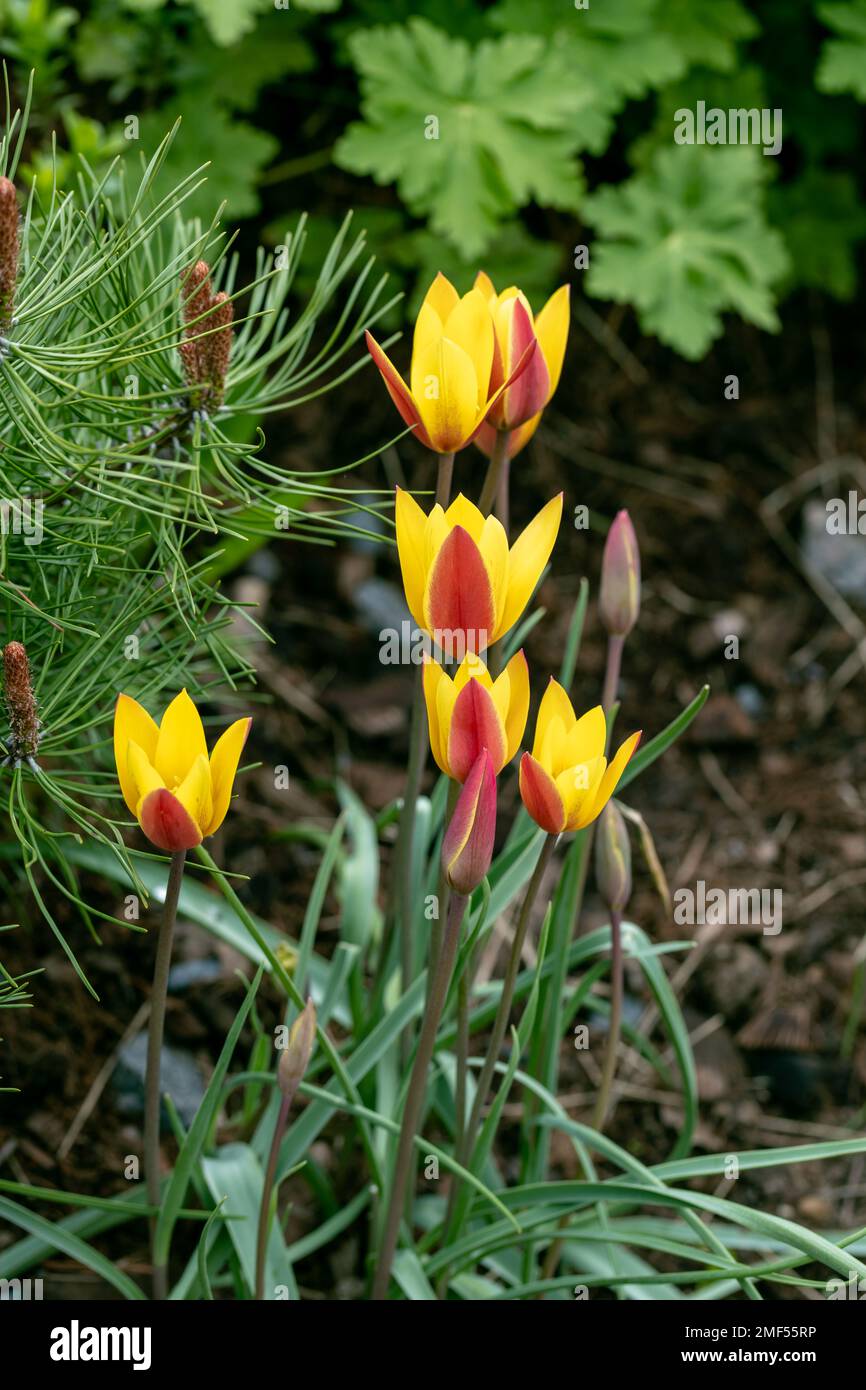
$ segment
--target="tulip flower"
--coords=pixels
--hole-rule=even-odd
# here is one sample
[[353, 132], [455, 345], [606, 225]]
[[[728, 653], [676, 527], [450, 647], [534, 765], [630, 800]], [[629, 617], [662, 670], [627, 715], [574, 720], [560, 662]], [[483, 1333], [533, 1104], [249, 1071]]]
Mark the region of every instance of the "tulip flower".
[[609, 635], [624, 638], [636, 624], [640, 608], [640, 553], [633, 525], [626, 510], [621, 510], [616, 516], [608, 532], [603, 555], [599, 599], [599, 610], [602, 621]]
[[461, 783], [465, 782], [483, 748], [489, 752], [495, 776], [515, 756], [523, 734], [529, 709], [529, 676], [525, 655], [520, 650], [494, 681], [484, 663], [477, 655], [466, 654], [453, 680], [436, 660], [426, 659], [424, 669], [424, 690], [427, 707], [431, 749], [437, 765], [448, 776]]
[[495, 391], [490, 388], [494, 356], [494, 332], [492, 316], [485, 296], [475, 287], [462, 297], [440, 272], [431, 284], [417, 317], [414, 333], [409, 386], [369, 332], [366, 336], [367, 347], [404, 422], [413, 427], [416, 437], [428, 448], [440, 454], [450, 454], [467, 445], [497, 397], [522, 373], [535, 353], [536, 345], [531, 333], [521, 326], [519, 330], [524, 346], [523, 354], [509, 362], [508, 376], [499, 378]]
[[[497, 429], [510, 431], [507, 454], [510, 459], [523, 448], [537, 429], [543, 411], [552, 398], [560, 379], [570, 320], [570, 288], [566, 284], [553, 293], [535, 320], [525, 295], [513, 285], [498, 294], [488, 276], [479, 271], [474, 287], [485, 296], [493, 318], [495, 337], [494, 359], [491, 380], [491, 395], [495, 397], [475, 441], [486, 455], [491, 453]], [[506, 381], [516, 354], [525, 354], [526, 346], [537, 342], [537, 349], [521, 375], [496, 395], [502, 382]]]
[[497, 804], [495, 772], [489, 751], [485, 748], [479, 754], [468, 775], [443, 838], [442, 863], [447, 882], [457, 893], [466, 897], [480, 885], [489, 869], [493, 853]]
[[437, 503], [427, 517], [412, 496], [398, 487], [395, 506], [396, 535], [406, 600], [416, 624], [428, 633], [448, 657], [480, 652], [506, 634], [520, 617], [535, 588], [553, 548], [561, 519], [562, 493], [548, 502], [510, 547], [502, 524], [494, 517], [486, 517], [461, 494], [444, 511]]
[[525, 753], [520, 764], [519, 783], [524, 806], [537, 824], [551, 834], [583, 829], [599, 815], [611, 797], [640, 739], [640, 731], [633, 734], [620, 746], [609, 764], [605, 756], [606, 720], [601, 706], [597, 706], [578, 719], [566, 692], [559, 683], [551, 679], [539, 709], [532, 755]]
[[196, 847], [205, 837], [214, 834], [225, 818], [240, 757], [251, 725], [249, 717], [236, 721], [219, 737], [209, 757], [201, 717], [185, 689], [169, 704], [158, 726], [147, 711], [130, 696], [120, 693], [115, 709], [114, 746], [117, 771], [124, 800], [149, 840], [158, 848], [174, 854]]

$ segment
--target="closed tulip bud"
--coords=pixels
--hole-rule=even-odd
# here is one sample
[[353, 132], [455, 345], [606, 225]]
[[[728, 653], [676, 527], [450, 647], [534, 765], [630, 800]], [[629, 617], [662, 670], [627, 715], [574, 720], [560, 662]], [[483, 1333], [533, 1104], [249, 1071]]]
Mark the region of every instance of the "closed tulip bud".
[[621, 510], [614, 519], [608, 534], [603, 555], [599, 603], [601, 619], [610, 636], [626, 637], [638, 620], [640, 606], [640, 555], [636, 536], [627, 510]]
[[496, 781], [491, 757], [486, 748], [481, 751], [467, 777], [443, 839], [442, 862], [447, 882], [459, 895], [468, 896], [483, 881], [489, 869], [493, 853], [497, 808]]
[[309, 1063], [315, 1041], [317, 1022], [317, 1013], [312, 998], [308, 998], [306, 1005], [291, 1028], [288, 1043], [281, 1055], [278, 1067], [278, 1084], [283, 1094], [289, 1101], [293, 1099], [304, 1076]]
[[596, 880], [600, 895], [611, 912], [622, 913], [631, 895], [631, 851], [626, 823], [615, 802], [610, 800], [599, 819], [595, 849]]

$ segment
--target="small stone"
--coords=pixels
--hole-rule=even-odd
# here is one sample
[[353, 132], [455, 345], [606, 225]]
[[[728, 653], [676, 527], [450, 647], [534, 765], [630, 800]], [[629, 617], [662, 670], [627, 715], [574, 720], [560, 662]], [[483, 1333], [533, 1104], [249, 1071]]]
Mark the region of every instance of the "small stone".
[[[186, 1127], [191, 1124], [205, 1095], [206, 1083], [196, 1060], [189, 1054], [164, 1044], [162, 1049], [160, 1071], [160, 1091], [170, 1095], [181, 1120]], [[143, 1114], [147, 1048], [147, 1033], [140, 1032], [121, 1048], [112, 1080], [118, 1109], [123, 1116], [139, 1116]], [[163, 1104], [161, 1115], [161, 1130], [170, 1129], [167, 1113]]]

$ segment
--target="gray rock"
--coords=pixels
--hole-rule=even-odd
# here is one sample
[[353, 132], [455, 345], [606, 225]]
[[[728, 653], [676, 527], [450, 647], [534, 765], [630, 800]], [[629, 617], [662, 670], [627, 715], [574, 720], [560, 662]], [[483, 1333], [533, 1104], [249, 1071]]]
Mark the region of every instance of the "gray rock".
[[[160, 1084], [161, 1093], [168, 1092], [183, 1123], [188, 1127], [192, 1122], [204, 1096], [206, 1088], [205, 1079], [196, 1061], [190, 1054], [165, 1044], [161, 1053]], [[126, 1116], [142, 1116], [144, 1111], [144, 1088], [147, 1048], [147, 1035], [142, 1031], [123, 1046], [111, 1081], [119, 1112]], [[161, 1130], [169, 1129], [167, 1111], [162, 1106]]]

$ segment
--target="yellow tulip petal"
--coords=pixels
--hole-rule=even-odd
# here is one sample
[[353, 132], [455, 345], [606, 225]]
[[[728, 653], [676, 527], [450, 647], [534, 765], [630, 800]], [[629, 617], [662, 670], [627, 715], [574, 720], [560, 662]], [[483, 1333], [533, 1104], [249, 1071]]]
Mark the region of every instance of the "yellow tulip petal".
[[519, 618], [530, 599], [553, 548], [559, 528], [562, 511], [562, 493], [549, 502], [517, 538], [509, 553], [507, 596], [504, 611], [497, 615], [497, 627], [493, 640], [505, 634]]
[[637, 731], [624, 741], [609, 764], [597, 789], [592, 809], [592, 820], [600, 814], [615, 791], [618, 783], [641, 738], [641, 732]]
[[465, 350], [473, 362], [477, 386], [476, 407], [480, 409], [486, 402], [488, 396], [494, 350], [494, 332], [493, 321], [488, 303], [480, 291], [473, 289], [466, 294], [451, 311], [445, 323], [444, 335]]
[[[504, 720], [506, 735], [506, 763], [510, 762], [517, 752], [523, 737], [529, 710], [530, 688], [528, 665], [522, 649], [514, 655], [497, 681], [508, 681], [508, 702]], [[494, 686], [494, 699], [496, 699], [496, 686]]]
[[445, 678], [439, 682], [437, 689], [437, 720], [440, 738], [440, 765], [447, 775], [452, 776], [447, 754], [452, 717], [458, 693], [454, 683], [447, 674], [443, 673]]
[[457, 693], [467, 684], [470, 679], [476, 679], [486, 690], [491, 690], [493, 686], [493, 680], [483, 659], [474, 652], [467, 652], [463, 658], [454, 676], [454, 685]]
[[429, 740], [434, 760], [441, 771], [448, 775], [447, 763], [442, 750], [442, 741], [437, 702], [438, 691], [441, 681], [450, 679], [439, 663], [431, 658], [424, 662], [423, 675], [423, 687], [428, 719]]
[[466, 350], [448, 338], [443, 338], [417, 355], [412, 368], [412, 395], [433, 448], [442, 453], [456, 451], [466, 444], [474, 431], [478, 418], [478, 384], [474, 363]]
[[477, 543], [484, 563], [489, 575], [493, 594], [497, 625], [507, 599], [509, 567], [509, 554], [507, 534], [498, 518], [489, 515], [484, 521]]
[[485, 523], [485, 517], [476, 505], [460, 493], [451, 503], [444, 514], [444, 518], [450, 529], [457, 525], [462, 526], [479, 546]]
[[459, 296], [454, 286], [443, 273], [438, 272], [427, 291], [422, 306], [432, 309], [438, 316], [442, 325], [444, 325], [453, 309], [459, 301]]
[[152, 764], [145, 750], [133, 740], [129, 740], [126, 761], [128, 779], [134, 790], [133, 814], [140, 820], [140, 806], [144, 798], [153, 791], [166, 788], [164, 781]]
[[233, 785], [239, 762], [252, 722], [251, 718], [242, 718], [228, 727], [217, 741], [210, 756], [210, 775], [212, 802], [212, 811], [208, 823], [203, 829], [203, 836], [213, 835], [222, 823], [229, 807]]
[[424, 549], [423, 554], [426, 588], [426, 577], [433, 566], [438, 553], [452, 529], [440, 504], [436, 503], [426, 519], [424, 538]]
[[550, 389], [548, 400], [552, 397], [559, 383], [565, 353], [570, 321], [570, 286], [564, 285], [552, 295], [539, 314], [535, 322], [536, 336], [547, 366], [550, 379]]
[[416, 361], [433, 345], [439, 342], [443, 335], [443, 323], [438, 313], [432, 306], [425, 302], [420, 309], [415, 323], [410, 371], [410, 380], [413, 379]]
[[207, 747], [201, 719], [194, 703], [184, 689], [169, 705], [162, 717], [153, 763], [168, 789], [172, 790], [182, 782], [198, 757], [203, 754], [207, 757]]
[[497, 297], [495, 289], [492, 282], [487, 274], [483, 271], [479, 271], [476, 276], [473, 288], [482, 293], [492, 309]]
[[199, 754], [184, 780], [175, 790], [174, 795], [198, 827], [203, 836], [213, 817], [210, 762], [205, 754]]
[[575, 765], [603, 753], [606, 745], [606, 721], [602, 707], [598, 705], [580, 717], [567, 735], [565, 754], [569, 763]]
[[395, 499], [395, 518], [397, 547], [407, 605], [416, 623], [423, 627], [423, 600], [426, 580], [425, 541], [428, 519], [409, 491], [397, 488]]
[[549, 725], [556, 718], [560, 721], [563, 736], [572, 728], [575, 722], [574, 711], [567, 693], [558, 681], [551, 678], [545, 691], [538, 711], [532, 755], [536, 760], [541, 761], [540, 750], [546, 742]]
[[536, 736], [538, 753], [533, 755], [554, 780], [568, 765], [565, 755], [566, 729], [559, 714], [555, 714], [548, 720], [545, 732], [539, 744]]
[[562, 770], [556, 778], [556, 784], [566, 808], [566, 829], [573, 830], [583, 827], [594, 818], [593, 809], [596, 796], [606, 768], [606, 759], [602, 755]]
[[127, 808], [135, 816], [138, 797], [128, 766], [128, 747], [133, 740], [150, 760], [154, 756], [159, 730], [149, 713], [133, 698], [122, 693], [117, 698], [114, 723], [114, 753], [119, 782]]

